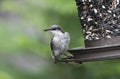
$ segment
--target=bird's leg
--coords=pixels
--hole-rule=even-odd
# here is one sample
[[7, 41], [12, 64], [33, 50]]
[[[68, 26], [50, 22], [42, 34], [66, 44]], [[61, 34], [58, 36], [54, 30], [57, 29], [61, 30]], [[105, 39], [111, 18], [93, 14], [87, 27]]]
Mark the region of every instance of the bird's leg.
[[54, 60], [54, 64], [55, 64], [59, 61], [58, 60], [56, 57]]

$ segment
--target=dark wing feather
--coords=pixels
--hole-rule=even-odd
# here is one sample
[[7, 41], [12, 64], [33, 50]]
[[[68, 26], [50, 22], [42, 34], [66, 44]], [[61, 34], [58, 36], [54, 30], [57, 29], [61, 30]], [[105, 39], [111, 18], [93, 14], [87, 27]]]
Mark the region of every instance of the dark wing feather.
[[54, 50], [53, 38], [51, 38], [50, 46], [51, 48], [52, 54], [54, 57], [55, 59]]
[[51, 38], [50, 47], [51, 47], [52, 55], [53, 60], [54, 58], [54, 63], [57, 63], [58, 61], [56, 57], [55, 56], [54, 51], [55, 45], [53, 43], [53, 38]]

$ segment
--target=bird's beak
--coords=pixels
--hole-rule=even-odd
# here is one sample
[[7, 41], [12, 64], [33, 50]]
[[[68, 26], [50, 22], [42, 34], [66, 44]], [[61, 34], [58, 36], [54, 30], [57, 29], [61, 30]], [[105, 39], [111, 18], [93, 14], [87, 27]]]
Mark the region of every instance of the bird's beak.
[[50, 31], [52, 29], [46, 29], [43, 31]]

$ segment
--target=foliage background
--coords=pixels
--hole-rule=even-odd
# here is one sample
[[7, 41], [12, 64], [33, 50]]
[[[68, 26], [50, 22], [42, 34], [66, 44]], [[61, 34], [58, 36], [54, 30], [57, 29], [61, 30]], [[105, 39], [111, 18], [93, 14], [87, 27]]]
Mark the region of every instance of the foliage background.
[[58, 24], [62, 26], [64, 30], [69, 32], [71, 36], [71, 39], [70, 48], [79, 47], [84, 45], [83, 40], [83, 36], [78, 17], [75, 2], [74, 0], [0, 0], [0, 79], [79, 79], [115, 79], [120, 78], [120, 65], [119, 60], [114, 60], [104, 61], [94, 62], [84, 63], [80, 65], [78, 64], [67, 64], [63, 63], [53, 64], [51, 57], [51, 51], [49, 45], [50, 37], [52, 36], [48, 33], [46, 33], [43, 31], [46, 27], [47, 28], [53, 24]]

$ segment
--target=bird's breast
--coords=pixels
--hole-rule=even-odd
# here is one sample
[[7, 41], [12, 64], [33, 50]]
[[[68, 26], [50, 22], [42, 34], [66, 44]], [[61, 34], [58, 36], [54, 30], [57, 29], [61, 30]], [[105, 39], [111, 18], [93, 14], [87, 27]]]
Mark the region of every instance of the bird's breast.
[[66, 50], [69, 44], [69, 39], [64, 37], [65, 36], [55, 36], [53, 39], [55, 46], [59, 49], [61, 49]]

